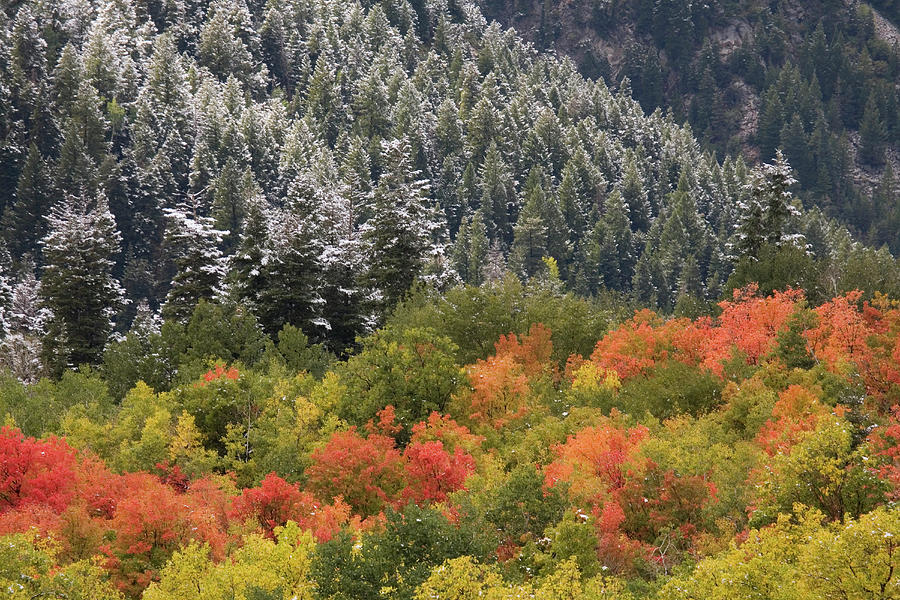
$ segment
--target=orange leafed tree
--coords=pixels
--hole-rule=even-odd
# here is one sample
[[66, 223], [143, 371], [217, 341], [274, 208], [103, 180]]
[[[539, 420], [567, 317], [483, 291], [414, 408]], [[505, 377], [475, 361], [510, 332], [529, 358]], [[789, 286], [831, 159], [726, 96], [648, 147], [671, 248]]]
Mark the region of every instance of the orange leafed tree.
[[311, 454], [312, 464], [307, 470], [308, 487], [315, 496], [321, 498], [340, 498], [350, 506], [354, 513], [364, 518], [376, 515], [396, 500], [400, 491], [405, 487], [404, 463], [403, 456], [397, 449], [393, 438], [379, 434], [371, 434], [365, 439], [354, 428], [333, 434], [326, 444]]
[[495, 345], [496, 353], [487, 359], [478, 361], [468, 369], [468, 377], [472, 391], [468, 398], [469, 406], [468, 417], [499, 427], [511, 420], [523, 416], [527, 411], [532, 379], [546, 375], [558, 377], [555, 367], [551, 362], [552, 346], [550, 330], [540, 324], [534, 324], [528, 334], [519, 337], [515, 334], [503, 335]]

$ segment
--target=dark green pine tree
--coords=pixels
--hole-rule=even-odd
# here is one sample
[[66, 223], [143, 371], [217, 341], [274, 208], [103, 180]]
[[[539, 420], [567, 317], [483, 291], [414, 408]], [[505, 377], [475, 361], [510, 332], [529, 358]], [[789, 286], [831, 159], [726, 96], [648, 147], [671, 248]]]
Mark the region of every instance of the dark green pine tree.
[[800, 181], [804, 187], [815, 181], [816, 174], [812, 158], [812, 154], [805, 130], [799, 114], [795, 113], [790, 122], [781, 131], [781, 146], [787, 158], [796, 169]]
[[501, 155], [496, 143], [492, 142], [489, 147], [481, 171], [480, 183], [481, 193], [481, 209], [484, 213], [488, 236], [491, 241], [498, 241], [506, 248], [512, 240], [512, 223], [515, 219], [515, 196], [511, 174]]
[[289, 208], [278, 215], [269, 237], [269, 248], [263, 270], [266, 284], [259, 294], [258, 309], [260, 321], [266, 331], [273, 335], [288, 324], [301, 328], [306, 334], [315, 339], [321, 339], [328, 325], [322, 316], [323, 300], [319, 292], [322, 281], [322, 266], [320, 262], [322, 247], [318, 229], [318, 220], [307, 215], [298, 214]]
[[163, 251], [173, 264], [175, 273], [161, 313], [165, 319], [187, 322], [201, 299], [211, 300], [219, 295], [226, 270], [219, 246], [222, 240], [223, 232], [215, 229], [212, 218], [199, 216], [195, 208], [179, 207], [164, 210], [167, 221]]
[[765, 241], [765, 233], [763, 223], [763, 208], [756, 197], [752, 196], [741, 206], [742, 216], [736, 234], [736, 239], [734, 243], [735, 258], [754, 260], [758, 258], [761, 249]]
[[787, 230], [790, 217], [799, 215], [798, 210], [793, 206], [791, 188], [796, 182], [792, 175], [791, 167], [780, 150], [776, 154], [774, 163], [760, 166], [751, 174], [751, 193], [756, 198], [763, 210], [763, 216], [762, 225], [765, 236], [766, 243], [775, 246], [780, 246], [790, 239]]
[[463, 172], [461, 180], [456, 190], [457, 196], [458, 211], [464, 213], [468, 211], [475, 212], [479, 207], [480, 196], [478, 190], [476, 168], [472, 162], [468, 162]]
[[[700, 266], [701, 272], [705, 272], [710, 254], [711, 236], [708, 226], [699, 214], [693, 192], [688, 183], [688, 171], [683, 170], [676, 191], [669, 195], [667, 210], [659, 241], [659, 253], [663, 268], [669, 276], [669, 283], [676, 284], [680, 278], [681, 271], [688, 259], [692, 259]], [[669, 290], [674, 294], [677, 290]]]
[[73, 44], [69, 43], [64, 46], [53, 73], [53, 93], [57, 110], [59, 114], [67, 117], [75, 100], [80, 83], [84, 76], [82, 63], [77, 50]]
[[561, 183], [558, 190], [559, 206], [566, 224], [568, 235], [568, 243], [574, 247], [584, 236], [587, 225], [587, 219], [585, 210], [588, 200], [583, 195], [578, 175], [570, 162], [563, 170]]
[[372, 216], [362, 227], [362, 240], [369, 262], [365, 275], [369, 287], [377, 292], [376, 308], [383, 314], [395, 306], [421, 274], [430, 257], [433, 240], [440, 226], [427, 197], [427, 183], [419, 179], [420, 174], [411, 168], [412, 160], [409, 144], [404, 138], [383, 143], [381, 152], [385, 168], [375, 189]]
[[636, 264], [634, 276], [632, 282], [632, 291], [636, 300], [644, 305], [665, 308], [671, 308], [671, 298], [669, 292], [669, 283], [658, 258], [648, 245]]
[[767, 159], [774, 155], [780, 141], [781, 131], [784, 125], [784, 107], [776, 89], [774, 85], [768, 89], [763, 98], [759, 119], [757, 133], [757, 144], [760, 150], [760, 155], [763, 159]]
[[13, 295], [13, 287], [15, 280], [12, 267], [12, 258], [4, 241], [0, 238], [0, 339], [5, 339], [10, 332], [10, 326]]
[[628, 216], [635, 231], [646, 231], [650, 228], [651, 209], [647, 193], [641, 176], [637, 167], [637, 160], [632, 154], [628, 160], [621, 186], [622, 197], [628, 210]]
[[541, 188], [537, 185], [527, 197], [525, 204], [514, 227], [514, 238], [509, 259], [509, 268], [521, 277], [528, 279], [542, 271], [544, 267], [543, 258], [548, 255], [548, 228], [543, 218], [545, 198]]
[[19, 179], [13, 204], [6, 207], [3, 216], [3, 223], [6, 242], [14, 258], [19, 261], [25, 254], [30, 254], [40, 263], [39, 255], [40, 251], [39, 242], [46, 233], [46, 222], [43, 216], [47, 214], [53, 194], [50, 177], [43, 158], [36, 144], [31, 143], [23, 170]]
[[884, 122], [881, 117], [874, 93], [869, 96], [860, 126], [860, 142], [859, 157], [865, 163], [872, 166], [879, 166], [883, 164], [885, 159], [885, 141], [887, 137], [887, 130]]
[[215, 181], [212, 208], [216, 228], [224, 232], [222, 248], [225, 254], [230, 254], [239, 242], [248, 202], [254, 196], [258, 193], [258, 187], [249, 168], [242, 170], [233, 158], [229, 158], [226, 162]]
[[473, 216], [464, 218], [451, 251], [451, 261], [454, 269], [464, 283], [471, 285], [478, 286], [484, 282], [484, 269], [486, 264], [489, 247], [486, 229], [480, 212], [476, 212]]
[[624, 291], [631, 287], [635, 266], [634, 245], [630, 222], [622, 196], [618, 191], [614, 191], [606, 200], [603, 214], [587, 237], [587, 248], [588, 282], [594, 292], [601, 284], [609, 289]]
[[238, 302], [256, 310], [261, 294], [267, 285], [264, 273], [264, 263], [266, 259], [266, 250], [268, 243], [268, 225], [273, 219], [272, 213], [264, 197], [260, 194], [255, 194], [247, 203], [244, 225], [236, 251], [230, 258], [229, 283], [229, 290]]
[[41, 282], [41, 294], [43, 305], [53, 312], [44, 346], [45, 363], [50, 371], [58, 375], [63, 369], [84, 364], [98, 364], [113, 325], [113, 320], [122, 300], [123, 291], [112, 274], [116, 255], [119, 250], [120, 237], [104, 196], [93, 199], [70, 197], [63, 202], [57, 203], [48, 216], [48, 232], [42, 242], [45, 265]]

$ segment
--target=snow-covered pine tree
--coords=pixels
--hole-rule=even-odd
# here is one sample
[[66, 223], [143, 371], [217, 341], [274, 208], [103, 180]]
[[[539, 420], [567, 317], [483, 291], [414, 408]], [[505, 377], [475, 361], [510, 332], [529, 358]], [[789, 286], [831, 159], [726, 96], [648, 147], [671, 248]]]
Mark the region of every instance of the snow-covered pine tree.
[[302, 329], [306, 334], [315, 339], [320, 339], [331, 325], [322, 317], [322, 306], [324, 302], [319, 291], [322, 281], [322, 266], [321, 262], [323, 247], [321, 224], [319, 188], [309, 172], [304, 172], [289, 185], [284, 209], [275, 214], [269, 228], [265, 260], [262, 270], [265, 284], [258, 297], [258, 311], [261, 324], [271, 334], [277, 333], [284, 325], [293, 325]]
[[464, 283], [477, 286], [481, 285], [484, 281], [484, 273], [489, 247], [486, 228], [480, 210], [473, 215], [464, 218], [451, 251], [451, 260], [454, 269]]
[[219, 248], [224, 232], [215, 229], [213, 218], [201, 216], [195, 207], [182, 205], [164, 210], [167, 223], [164, 244], [164, 253], [173, 264], [175, 272], [162, 309], [164, 319], [186, 322], [190, 317], [197, 303], [202, 299], [213, 299], [219, 295], [226, 271], [224, 259]]
[[442, 226], [427, 196], [429, 182], [419, 179], [420, 173], [412, 169], [409, 142], [402, 138], [383, 142], [380, 150], [386, 167], [375, 189], [372, 216], [361, 228], [361, 236], [368, 260], [366, 279], [377, 295], [377, 302], [384, 311], [389, 310], [403, 297], [417, 278], [422, 275], [435, 249], [434, 242]]
[[42, 358], [42, 342], [51, 313], [49, 309], [43, 307], [41, 299], [41, 284], [34, 275], [33, 264], [24, 264], [20, 270], [21, 274], [10, 290], [10, 297], [4, 316], [5, 335], [0, 343], [0, 366], [6, 369], [15, 377], [25, 383], [32, 383], [38, 380], [44, 373]]
[[49, 174], [44, 160], [36, 144], [31, 143], [22, 172], [19, 178], [14, 201], [6, 206], [3, 216], [4, 237], [11, 253], [16, 260], [20, 260], [25, 254], [30, 254], [36, 258], [39, 250], [39, 242], [46, 233], [46, 223], [43, 217], [47, 212], [53, 195]]
[[751, 174], [751, 191], [763, 208], [763, 227], [765, 234], [766, 242], [776, 247], [796, 240], [796, 236], [788, 233], [789, 220], [793, 217], [799, 216], [799, 211], [793, 204], [790, 188], [796, 183], [792, 170], [782, 152], [777, 150], [774, 163], [761, 165]]
[[94, 198], [70, 196], [55, 205], [48, 216], [48, 232], [42, 242], [45, 265], [41, 282], [42, 306], [52, 311], [44, 346], [45, 363], [51, 372], [58, 373], [66, 367], [76, 367], [82, 364], [97, 364], [113, 328], [115, 315], [122, 304], [124, 292], [112, 273], [121, 238], [105, 197], [101, 195]]

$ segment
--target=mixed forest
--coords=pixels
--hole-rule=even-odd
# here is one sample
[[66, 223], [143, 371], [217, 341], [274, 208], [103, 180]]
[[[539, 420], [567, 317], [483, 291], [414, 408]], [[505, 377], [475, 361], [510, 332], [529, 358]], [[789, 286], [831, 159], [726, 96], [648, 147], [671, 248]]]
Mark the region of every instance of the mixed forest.
[[[356, 600], [581, 599], [855, 599], [900, 598], [900, 274], [894, 228], [872, 229], [895, 208], [897, 54], [865, 27], [866, 6], [831, 7], [804, 43], [807, 64], [744, 53], [747, 66], [777, 90], [762, 95], [779, 106], [778, 136], [719, 144], [720, 126], [697, 127], [697, 117], [732, 118], [717, 105], [660, 110], [667, 96], [647, 100], [648, 81], [610, 67], [587, 73], [583, 56], [564, 57], [485, 17], [498, 3], [438, 0], [27, 0], [2, 3], [0, 27], [0, 596], [16, 599]], [[612, 31], [629, 16], [653, 16], [671, 3], [590, 2]], [[683, 51], [663, 47], [665, 64], [702, 53], [703, 20], [692, 14], [696, 30]], [[842, 166], [791, 145], [794, 121]], [[704, 4], [724, 20], [741, 3]], [[880, 1], [878, 19], [895, 19], [890, 3]], [[660, 94], [683, 85], [675, 70]], [[881, 216], [860, 222], [861, 202]], [[789, 3], [772, 3], [769, 18], [776, 19]], [[728, 90], [718, 78], [698, 90]]]

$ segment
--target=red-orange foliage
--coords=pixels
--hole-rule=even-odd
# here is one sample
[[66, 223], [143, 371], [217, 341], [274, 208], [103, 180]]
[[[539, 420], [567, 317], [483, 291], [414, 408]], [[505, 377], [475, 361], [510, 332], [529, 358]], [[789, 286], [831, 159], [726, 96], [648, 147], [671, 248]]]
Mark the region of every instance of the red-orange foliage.
[[756, 295], [757, 286], [750, 286], [734, 292], [734, 300], [721, 302], [722, 313], [716, 322], [706, 317], [692, 321], [685, 319], [663, 320], [650, 310], [637, 311], [632, 319], [610, 332], [598, 342], [590, 360], [604, 369], [614, 369], [621, 379], [647, 374], [657, 363], [673, 360], [706, 368], [721, 376], [724, 370], [723, 363], [736, 351], [751, 364], [755, 364], [775, 348], [778, 331], [782, 330], [803, 296], [802, 291], [777, 292], [771, 296], [763, 298]]
[[801, 439], [803, 433], [814, 430], [820, 418], [829, 414], [830, 410], [824, 405], [820, 403], [815, 395], [807, 389], [797, 385], [790, 385], [788, 389], [780, 393], [779, 399], [774, 405], [771, 418], [763, 426], [757, 437], [757, 441], [770, 456], [780, 453], [789, 453], [791, 448]]
[[364, 518], [378, 513], [394, 501], [405, 485], [403, 456], [396, 448], [394, 438], [373, 433], [365, 439], [357, 433], [355, 427], [350, 430], [333, 434], [326, 444], [312, 453], [312, 464], [307, 470], [310, 491], [318, 498], [333, 498], [340, 497], [353, 509], [354, 513]]
[[740, 290], [735, 290], [733, 301], [724, 301], [718, 304], [722, 309], [722, 313], [718, 319], [718, 326], [713, 328], [703, 365], [719, 375], [723, 373], [722, 362], [731, 357], [733, 350], [737, 349], [749, 364], [756, 364], [775, 349], [779, 332], [786, 328], [788, 321], [804, 296], [802, 290], [777, 291], [767, 297], [757, 296], [758, 286], [753, 284]]
[[[199, 539], [210, 544], [214, 557], [224, 555], [227, 498], [217, 486], [205, 479], [192, 482], [184, 494], [147, 472], [115, 475], [99, 460], [80, 456], [61, 439], [37, 440], [25, 437], [17, 429], [5, 428], [0, 431], [0, 532], [24, 531], [35, 525], [42, 533], [52, 533], [61, 542], [63, 554], [79, 557], [89, 556], [100, 550], [107, 556], [106, 564], [118, 586], [136, 596], [152, 579], [175, 549], [192, 539]], [[109, 542], [103, 547], [98, 546], [103, 536]]]
[[610, 493], [624, 485], [627, 472], [634, 465], [639, 446], [649, 435], [649, 430], [642, 425], [626, 430], [607, 425], [583, 429], [574, 436], [570, 436], [565, 444], [556, 445], [553, 449], [558, 458], [544, 468], [546, 484], [552, 486], [562, 481], [570, 483], [570, 494], [574, 497], [595, 504], [601, 503], [608, 498]]
[[441, 441], [448, 452], [452, 452], [459, 448], [471, 453], [479, 448], [484, 440], [483, 436], [472, 434], [468, 428], [459, 424], [447, 415], [441, 415], [436, 412], [432, 412], [427, 421], [420, 422], [413, 426], [411, 442]]
[[677, 530], [682, 540], [689, 540], [697, 531], [701, 523], [701, 514], [704, 506], [715, 499], [716, 488], [702, 476], [678, 476], [671, 470], [666, 470], [641, 455], [640, 448], [650, 432], [642, 426], [626, 430], [607, 425], [588, 428], [569, 438], [567, 442], [554, 448], [558, 458], [544, 469], [547, 485], [566, 482], [575, 502], [588, 502], [596, 519], [595, 523], [598, 539], [598, 549], [602, 563], [617, 572], [627, 571], [637, 557], [649, 558], [655, 551], [653, 543], [664, 530]]
[[862, 373], [868, 371], [872, 365], [872, 352], [866, 341], [873, 333], [858, 306], [862, 293], [857, 290], [826, 303], [813, 310], [819, 317], [818, 326], [804, 333], [814, 357], [827, 365], [831, 369], [835, 369], [840, 363], [853, 362]]
[[223, 379], [233, 381], [239, 380], [240, 376], [238, 371], [235, 367], [227, 368], [223, 365], [217, 365], [213, 368], [206, 372], [203, 376], [203, 380], [195, 385], [200, 387], [204, 387], [208, 384]]
[[426, 442], [413, 442], [405, 450], [407, 486], [402, 493], [402, 498], [418, 503], [429, 502], [441, 502], [446, 500], [448, 494], [463, 488], [465, 479], [475, 471], [475, 462], [472, 456], [459, 447], [451, 454], [446, 451], [441, 441], [430, 441]]
[[668, 349], [657, 332], [664, 322], [653, 312], [647, 309], [636, 312], [633, 318], [607, 334], [598, 342], [590, 360], [602, 368], [615, 370], [622, 380], [647, 372], [657, 362], [668, 358]]
[[523, 416], [527, 411], [527, 402], [531, 387], [531, 379], [545, 375], [558, 376], [550, 360], [552, 352], [551, 332], [540, 323], [531, 326], [528, 334], [519, 338], [516, 334], [502, 335], [495, 345], [496, 355], [478, 361], [467, 370], [472, 391], [469, 418], [489, 423], [496, 427], [501, 427], [509, 421]]
[[164, 484], [156, 477], [147, 473], [129, 473], [122, 476], [122, 495], [118, 498], [114, 515], [107, 525], [115, 534], [114, 539], [102, 549], [107, 558], [106, 567], [112, 571], [117, 584], [125, 592], [136, 595], [149, 584], [174, 551], [192, 540], [199, 540], [208, 543], [214, 558], [221, 559], [224, 555], [227, 521], [225, 511], [226, 501], [223, 493], [208, 480], [196, 480], [184, 495]]
[[17, 428], [3, 427], [0, 431], [0, 514], [27, 505], [44, 505], [56, 512], [62, 512], [72, 500], [76, 479], [75, 471], [77, 464], [75, 453], [63, 440], [53, 437], [43, 440], [27, 438]]
[[319, 501], [309, 492], [301, 491], [297, 484], [290, 484], [273, 472], [265, 477], [259, 487], [245, 489], [240, 496], [234, 499], [229, 516], [242, 522], [252, 518], [258, 523], [267, 537], [274, 538], [274, 528], [285, 525], [289, 519], [296, 522], [301, 528], [312, 532], [319, 542], [328, 541], [350, 519], [350, 507], [338, 499], [335, 503], [330, 505]]

